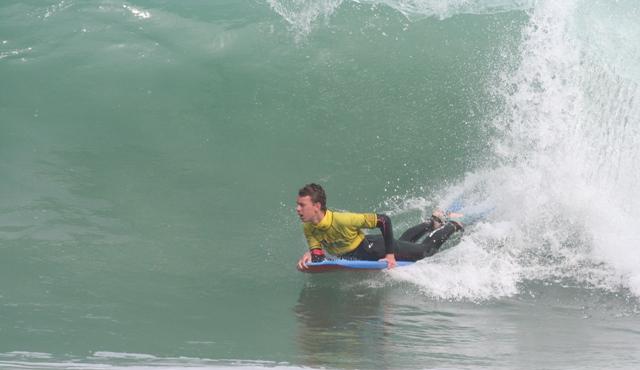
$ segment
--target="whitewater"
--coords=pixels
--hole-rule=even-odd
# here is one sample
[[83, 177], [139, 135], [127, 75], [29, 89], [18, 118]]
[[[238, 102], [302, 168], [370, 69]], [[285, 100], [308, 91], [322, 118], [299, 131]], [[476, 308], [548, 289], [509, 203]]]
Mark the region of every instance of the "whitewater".
[[[434, 296], [485, 298], [518, 293], [517, 284], [529, 280], [566, 280], [589, 287], [615, 291], [627, 291], [636, 297], [640, 291], [638, 280], [639, 245], [638, 202], [634, 189], [639, 178], [638, 155], [639, 123], [637, 66], [631, 61], [637, 60], [638, 50], [628, 42], [638, 31], [637, 27], [621, 30], [602, 17], [601, 5], [578, 2], [549, 3], [541, 2], [532, 11], [530, 23], [524, 29], [518, 64], [511, 70], [508, 65], [490, 87], [503, 107], [489, 123], [498, 135], [492, 142], [497, 166], [467, 175], [467, 179], [449, 192], [470, 192], [473, 201], [485, 198], [497, 207], [493, 221], [479, 226], [462, 244], [463, 251], [457, 248], [451, 257], [410, 272], [398, 273], [398, 277], [422, 284]], [[630, 4], [618, 4], [610, 11], [622, 18]], [[458, 270], [451, 281], [441, 281], [442, 270]], [[625, 44], [621, 54], [611, 49], [603, 50], [597, 46]], [[471, 263], [460, 256], [475, 253], [481, 254]]]

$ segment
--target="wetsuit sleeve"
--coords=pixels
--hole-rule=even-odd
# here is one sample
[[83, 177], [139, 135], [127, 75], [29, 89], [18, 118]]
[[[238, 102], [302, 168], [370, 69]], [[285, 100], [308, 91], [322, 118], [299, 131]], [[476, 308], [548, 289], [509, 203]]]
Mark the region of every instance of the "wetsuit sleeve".
[[381, 231], [383, 238], [385, 246], [385, 254], [394, 254], [394, 242], [392, 226], [391, 221], [389, 217], [383, 214], [378, 214], [376, 218], [376, 225]]

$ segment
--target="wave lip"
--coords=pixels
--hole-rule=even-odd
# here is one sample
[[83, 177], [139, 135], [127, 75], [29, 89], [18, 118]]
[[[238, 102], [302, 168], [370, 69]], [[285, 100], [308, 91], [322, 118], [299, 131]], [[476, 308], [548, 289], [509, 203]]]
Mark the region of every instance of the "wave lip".
[[[510, 11], [531, 9], [535, 5], [535, 0], [487, 0], [483, 1], [465, 0], [352, 0], [347, 3], [368, 4], [374, 9], [379, 6], [387, 7], [401, 13], [410, 21], [416, 21], [427, 18], [433, 17], [441, 20], [461, 14], [492, 14]], [[289, 24], [292, 30], [298, 38], [303, 37], [311, 33], [316, 23], [323, 19], [327, 22], [346, 0], [267, 0], [271, 8]]]
[[535, 0], [486, 0], [482, 1], [466, 0], [362, 0], [355, 2], [366, 3], [370, 3], [376, 5], [384, 5], [398, 11], [411, 20], [417, 20], [430, 17], [434, 17], [442, 20], [454, 16], [464, 14], [493, 14], [518, 10], [527, 10], [534, 7]]

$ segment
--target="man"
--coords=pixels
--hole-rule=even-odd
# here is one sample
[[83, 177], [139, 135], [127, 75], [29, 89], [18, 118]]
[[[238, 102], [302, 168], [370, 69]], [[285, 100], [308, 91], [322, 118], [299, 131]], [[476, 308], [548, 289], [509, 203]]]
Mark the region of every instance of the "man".
[[[371, 213], [356, 213], [336, 212], [326, 209], [326, 196], [322, 186], [315, 184], [308, 184], [299, 190], [296, 210], [303, 223], [303, 230], [309, 246], [310, 251], [306, 252], [298, 262], [298, 268], [302, 270], [306, 268], [306, 263], [313, 261], [319, 261], [324, 259], [324, 249], [334, 255], [346, 258], [365, 260], [386, 260], [389, 268], [395, 267], [394, 243], [391, 222], [388, 216]], [[368, 239], [361, 230], [366, 229], [379, 228], [382, 233], [382, 238]]]
[[[462, 229], [461, 219], [462, 215], [451, 215], [446, 223], [442, 222], [443, 212], [435, 212], [431, 220], [415, 226], [403, 233], [399, 241], [394, 242], [391, 221], [388, 216], [381, 214], [336, 212], [326, 209], [326, 194], [321, 186], [313, 183], [304, 186], [298, 193], [296, 210], [303, 224], [303, 230], [310, 250], [303, 255], [298, 262], [298, 269], [305, 270], [308, 262], [316, 262], [324, 260], [324, 250], [341, 258], [363, 260], [386, 260], [389, 269], [396, 266], [396, 255], [399, 259], [414, 261], [431, 255], [438, 251], [439, 247], [456, 231]], [[365, 235], [361, 229], [380, 228], [382, 236]], [[427, 238], [421, 243], [415, 243], [421, 238], [429, 232]]]

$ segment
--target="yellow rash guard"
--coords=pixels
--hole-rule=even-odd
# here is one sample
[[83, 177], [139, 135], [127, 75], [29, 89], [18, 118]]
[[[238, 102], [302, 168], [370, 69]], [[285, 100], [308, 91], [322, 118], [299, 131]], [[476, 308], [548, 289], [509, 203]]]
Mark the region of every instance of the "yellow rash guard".
[[327, 210], [322, 220], [316, 225], [309, 222], [303, 224], [303, 230], [310, 249], [324, 248], [328, 252], [334, 255], [339, 256], [355, 250], [364, 239], [364, 233], [360, 230], [364, 228], [370, 229], [376, 228], [377, 220], [377, 215], [374, 213], [351, 213], [335, 212]]

